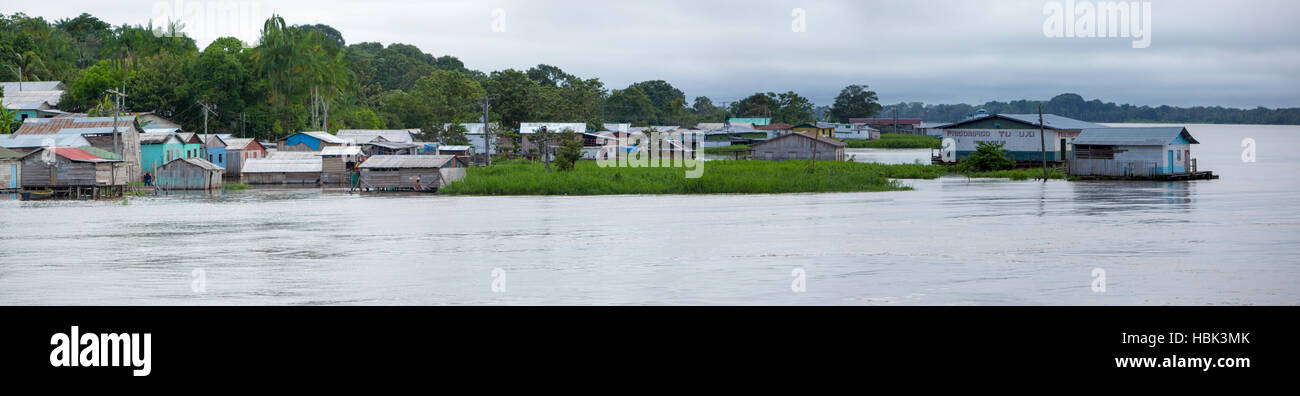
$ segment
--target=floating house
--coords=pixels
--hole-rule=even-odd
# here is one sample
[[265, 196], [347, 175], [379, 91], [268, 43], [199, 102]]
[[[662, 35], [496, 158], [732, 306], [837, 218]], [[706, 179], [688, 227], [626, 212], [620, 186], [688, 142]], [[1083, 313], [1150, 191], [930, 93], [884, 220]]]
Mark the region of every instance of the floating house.
[[191, 132], [176, 132], [177, 136], [182, 142], [182, 158], [203, 158], [203, 140], [199, 134]]
[[[140, 136], [143, 131], [138, 125], [135, 115], [125, 114], [118, 117], [115, 124], [114, 117], [88, 117], [84, 114], [62, 114], [53, 118], [27, 118], [13, 135], [27, 135], [40, 136], [34, 139], [38, 141], [48, 138], [60, 139], [54, 135], [80, 135], [89, 144], [68, 144], [69, 147], [89, 145], [111, 152], [120, 153], [122, 160], [126, 167], [126, 173], [132, 183], [140, 181], [143, 174], [141, 161]], [[115, 140], [114, 133], [115, 128], [118, 132]], [[66, 146], [60, 143], [59, 147]], [[113, 147], [116, 141], [117, 147]]]
[[794, 132], [828, 138], [833, 138], [835, 131], [835, 125], [823, 122], [818, 122], [814, 123], [807, 123], [794, 126], [790, 129]]
[[267, 149], [254, 139], [248, 138], [228, 138], [222, 140], [226, 143], [225, 152], [225, 163], [226, 175], [229, 177], [237, 177], [241, 174], [244, 164], [251, 159], [259, 159], [267, 157]]
[[21, 188], [21, 166], [23, 154], [6, 148], [0, 147], [0, 190], [12, 190]]
[[864, 124], [872, 128], [888, 133], [916, 134], [920, 134], [920, 126], [923, 120], [919, 118], [902, 118], [881, 117], [877, 118], [849, 118], [849, 124]]
[[417, 191], [435, 190], [442, 186], [465, 177], [468, 164], [464, 159], [449, 155], [381, 155], [368, 158], [360, 167], [360, 187], [371, 190]]
[[20, 164], [21, 184], [23, 188], [78, 189], [78, 188], [124, 186], [128, 181], [125, 168], [122, 161], [99, 158], [80, 149], [59, 147], [39, 149], [24, 156]]
[[180, 139], [173, 133], [145, 133], [140, 135], [141, 158], [142, 164], [142, 172], [147, 173], [151, 173], [158, 167], [179, 158], [183, 158], [183, 154], [184, 146]]
[[277, 151], [321, 151], [324, 147], [348, 145], [351, 141], [326, 132], [299, 132], [281, 139], [277, 142]]
[[200, 158], [181, 158], [174, 160], [155, 169], [155, 185], [164, 189], [179, 190], [221, 190], [223, 183], [223, 175], [225, 171], [222, 167]]
[[1216, 178], [1210, 171], [1198, 171], [1196, 161], [1191, 155], [1190, 146], [1199, 143], [1184, 127], [1175, 126], [1171, 127], [1114, 127], [1085, 129], [1073, 142], [1074, 147], [1069, 163], [1069, 174], [1086, 178], [1183, 179], [1197, 179]]
[[755, 159], [774, 161], [791, 160], [807, 160], [815, 157], [816, 160], [831, 161], [844, 161], [847, 143], [827, 137], [811, 135], [795, 132], [752, 145], [752, 151]]
[[203, 156], [207, 161], [217, 165], [224, 169], [226, 166], [226, 144], [220, 135], [199, 135], [203, 145]]
[[321, 183], [322, 173], [322, 161], [317, 155], [312, 158], [250, 158], [243, 164], [243, 168], [239, 177], [242, 182], [248, 184], [279, 184], [316, 185]]
[[[1038, 114], [983, 114], [964, 120], [938, 127], [942, 132], [942, 139], [952, 139], [955, 143], [954, 156], [944, 157], [940, 155], [934, 158], [935, 162], [953, 163], [962, 161], [975, 152], [980, 142], [986, 142], [1003, 144], [1005, 149], [1013, 160], [1024, 163], [1042, 162], [1044, 146], [1046, 151], [1047, 162], [1064, 163], [1068, 157], [1067, 152], [1072, 142], [1084, 129], [1106, 128], [1105, 126], [1052, 114], [1043, 114], [1043, 121], [1040, 126]], [[1044, 136], [1038, 136], [1041, 128]]]
[[385, 141], [381, 138], [362, 144], [363, 151], [368, 155], [412, 155], [417, 154], [421, 146], [413, 143], [396, 143]]
[[317, 154], [320, 158], [322, 172], [321, 177], [321, 182], [325, 184], [345, 184], [349, 182], [351, 174], [356, 170], [356, 166], [366, 159], [361, 146], [337, 146], [335, 147], [326, 147]]

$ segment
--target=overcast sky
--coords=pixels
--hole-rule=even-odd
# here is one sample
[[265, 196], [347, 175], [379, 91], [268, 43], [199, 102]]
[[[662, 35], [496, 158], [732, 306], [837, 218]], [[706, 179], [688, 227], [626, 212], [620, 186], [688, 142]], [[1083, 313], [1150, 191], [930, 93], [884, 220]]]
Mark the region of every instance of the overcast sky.
[[[819, 104], [830, 104], [840, 89], [849, 84], [869, 84], [883, 102], [980, 103], [991, 100], [1045, 99], [1067, 91], [1109, 102], [1144, 104], [1300, 107], [1300, 3], [1294, 0], [1226, 1], [1151, 1], [1150, 46], [1133, 49], [1133, 38], [1048, 38], [1044, 32], [1044, 3], [1066, 4], [1066, 0], [910, 0], [888, 1], [740, 0], [637, 1], [623, 0], [377, 1], [308, 0], [204, 1], [73, 0], [33, 2], [2, 0], [4, 14], [19, 11], [53, 20], [88, 12], [113, 24], [144, 24], [159, 16], [183, 19], [202, 48], [217, 35], [253, 39], [267, 14], [280, 13], [289, 24], [327, 24], [341, 31], [347, 42], [409, 43], [436, 56], [454, 55], [476, 70], [524, 69], [543, 62], [583, 77], [599, 77], [609, 89], [620, 89], [633, 82], [662, 78], [685, 92], [688, 98], [708, 95], [715, 103], [735, 100], [756, 92], [795, 90]], [[225, 19], [224, 27], [187, 16], [185, 9], [194, 5], [245, 5], [257, 15]], [[793, 32], [802, 13], [806, 32]]]

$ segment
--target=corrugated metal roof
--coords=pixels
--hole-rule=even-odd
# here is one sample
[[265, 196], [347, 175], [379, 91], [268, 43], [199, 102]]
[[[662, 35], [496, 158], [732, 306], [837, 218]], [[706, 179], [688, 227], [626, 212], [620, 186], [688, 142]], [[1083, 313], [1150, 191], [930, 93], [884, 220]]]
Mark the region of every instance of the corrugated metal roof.
[[76, 148], [100, 158], [114, 160], [121, 160], [121, 156], [112, 152], [92, 146], [80, 146]]
[[[70, 113], [67, 117], [43, 118], [27, 118], [22, 125], [14, 134], [27, 135], [55, 134], [66, 128], [88, 128], [113, 127], [113, 117], [86, 117]], [[125, 131], [134, 131], [134, 115], [123, 115], [118, 119], [117, 126]]]
[[1170, 144], [1180, 136], [1184, 134], [1188, 141], [1195, 144], [1199, 143], [1182, 126], [1171, 126], [1169, 127], [1109, 127], [1084, 129], [1078, 137], [1074, 139], [1073, 144], [1078, 145], [1116, 145], [1139, 146], [1158, 146]]
[[105, 162], [118, 162], [114, 160], [104, 159], [93, 155], [77, 148], [65, 147], [58, 147], [53, 149], [57, 155], [75, 162], [90, 162], [94, 163]]
[[9, 135], [0, 135], [0, 146], [8, 148], [33, 148], [46, 146], [47, 139], [52, 146], [76, 147], [85, 146], [89, 146], [92, 144], [81, 135], [77, 134], [57, 135], [22, 135], [13, 134]]
[[304, 173], [321, 172], [322, 168], [322, 163], [318, 156], [316, 159], [292, 159], [270, 158], [248, 159], [244, 164], [241, 170], [244, 173]]
[[[466, 128], [466, 134], [474, 135], [483, 134], [483, 123], [463, 123], [459, 124]], [[498, 123], [488, 123], [494, 130], [498, 127]], [[454, 124], [451, 123], [444, 123], [444, 127], [447, 127]]]
[[7, 159], [12, 159], [19, 158], [23, 157], [22, 153], [15, 151], [2, 147], [0, 147], [0, 160]]
[[268, 158], [275, 159], [318, 159], [320, 156], [320, 152], [310, 151], [278, 151], [269, 152]]
[[439, 168], [456, 157], [450, 155], [378, 155], [369, 158], [358, 167], [362, 168]]
[[228, 150], [241, 150], [245, 148], [252, 143], [254, 139], [248, 138], [227, 138], [223, 140], [226, 144]]
[[821, 141], [822, 142], [830, 144], [837, 147], [842, 147], [847, 146], [847, 143], [834, 139], [818, 136], [814, 136], [799, 132], [789, 133], [778, 137], [754, 144], [752, 147], [757, 148], [763, 145], [778, 141], [779, 140], [788, 138], [794, 136]]
[[222, 167], [206, 160], [199, 158], [183, 158], [174, 160], [162, 166], [169, 166], [179, 161], [187, 163], [201, 168], [207, 170], [216, 170], [225, 171]]
[[139, 135], [139, 141], [141, 145], [146, 145], [167, 144], [174, 140], [176, 145], [181, 143], [180, 139], [176, 138], [176, 135], [172, 133], [144, 133]]
[[24, 81], [20, 82], [14, 81], [7, 81], [5, 82], [0, 82], [0, 87], [3, 87], [6, 95], [19, 92], [36, 91], [60, 91], [65, 90], [61, 81]]
[[[1103, 125], [1087, 122], [1053, 114], [1042, 114], [1043, 122], [1042, 126], [1049, 129], [1078, 130], [1092, 128], [1106, 128]], [[971, 122], [992, 118], [1001, 118], [1015, 121], [1035, 126], [1039, 125], [1039, 114], [992, 114], [986, 115], [978, 116], [948, 124], [938, 128], [953, 128]]]
[[410, 143], [414, 140], [412, 135], [420, 133], [418, 129], [380, 130], [366, 130], [356, 129], [354, 130], [339, 130], [337, 136], [341, 138], [355, 138], [357, 143], [363, 143], [370, 142], [375, 137], [382, 137], [389, 142], [404, 143]]
[[360, 146], [331, 146], [329, 147], [325, 147], [316, 155], [323, 156], [358, 156], [363, 154]]
[[419, 145], [412, 143], [398, 143], [379, 141], [373, 141], [366, 144], [384, 148], [393, 150], [404, 149], [415, 147]]
[[299, 132], [301, 133], [315, 138], [327, 143], [334, 144], [345, 144], [349, 142], [348, 140], [339, 137], [329, 133], [320, 131], [316, 131], [312, 132]]
[[444, 151], [468, 151], [472, 149], [472, 146], [468, 145], [439, 145], [437, 150]]

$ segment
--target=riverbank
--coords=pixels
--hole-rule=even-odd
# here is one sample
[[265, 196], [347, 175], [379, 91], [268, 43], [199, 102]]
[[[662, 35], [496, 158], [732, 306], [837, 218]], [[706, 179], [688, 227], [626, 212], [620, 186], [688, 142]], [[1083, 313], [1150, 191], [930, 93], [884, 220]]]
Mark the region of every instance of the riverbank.
[[910, 190], [895, 179], [934, 179], [948, 173], [944, 167], [916, 164], [900, 164], [894, 165], [848, 162], [817, 162], [811, 170], [807, 161], [787, 161], [781, 162], [720, 160], [705, 162], [701, 177], [693, 179], [685, 178], [686, 168], [601, 168], [593, 161], [580, 161], [574, 171], [562, 172], [557, 170], [547, 173], [542, 163], [519, 161], [469, 169], [466, 178], [443, 187], [438, 192], [444, 195], [607, 195], [630, 194], [756, 194], [834, 192], [868, 192]]

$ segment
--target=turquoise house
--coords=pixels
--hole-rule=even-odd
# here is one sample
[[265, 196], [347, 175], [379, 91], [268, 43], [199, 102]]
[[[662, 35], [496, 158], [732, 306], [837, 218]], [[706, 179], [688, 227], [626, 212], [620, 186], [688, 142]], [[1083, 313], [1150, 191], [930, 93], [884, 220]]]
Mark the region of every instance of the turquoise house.
[[1070, 162], [1070, 174], [1080, 176], [1145, 177], [1197, 173], [1196, 159], [1192, 158], [1190, 146], [1199, 143], [1183, 126], [1157, 126], [1152, 127], [1113, 127], [1085, 129], [1073, 143], [1074, 147]]
[[203, 158], [212, 163], [219, 166], [224, 169], [226, 168], [226, 157], [227, 151], [226, 144], [220, 135], [199, 135], [204, 142], [203, 154]]
[[153, 173], [156, 168], [177, 159], [184, 158], [185, 145], [174, 133], [144, 133], [140, 135], [141, 159], [141, 171], [147, 173]]

